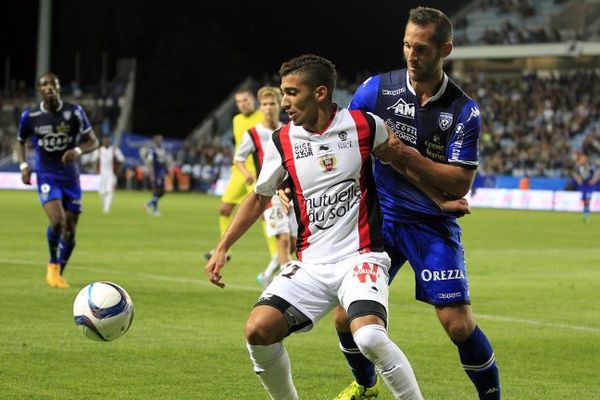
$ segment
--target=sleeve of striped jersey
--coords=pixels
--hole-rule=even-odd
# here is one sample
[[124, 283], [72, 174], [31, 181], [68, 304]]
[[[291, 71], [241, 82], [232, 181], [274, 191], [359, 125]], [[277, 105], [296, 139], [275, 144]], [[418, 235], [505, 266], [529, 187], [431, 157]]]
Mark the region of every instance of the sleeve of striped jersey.
[[79, 119], [80, 121], [80, 134], [84, 134], [87, 133], [92, 130], [92, 128], [88, 118], [84, 110], [80, 105], [76, 105], [76, 109], [75, 114]]
[[234, 161], [246, 161], [249, 155], [253, 153], [256, 149], [253, 141], [248, 130], [243, 135], [238, 149], [234, 156]]
[[262, 167], [255, 186], [254, 190], [257, 194], [270, 197], [275, 195], [279, 186], [284, 180], [287, 174], [283, 165], [283, 161], [280, 153], [276, 147], [273, 140], [269, 140], [264, 155]]
[[481, 120], [479, 108], [474, 100], [471, 100], [463, 106], [457, 122], [449, 139], [447, 150], [447, 156], [450, 163], [463, 165], [464, 167], [476, 168], [479, 163], [478, 147], [481, 127]]
[[377, 76], [371, 77], [361, 84], [354, 94], [347, 109], [354, 110], [361, 110], [365, 111], [374, 112], [375, 110], [377, 98], [377, 93], [380, 79], [378, 74]]
[[369, 112], [368, 111], [367, 115], [373, 118], [374, 124], [374, 138], [372, 142], [373, 144], [373, 149], [386, 142], [389, 138], [385, 123], [380, 117]]
[[121, 163], [125, 161], [125, 158], [121, 150], [117, 147], [115, 147], [114, 155], [117, 160], [117, 161], [121, 162]]
[[25, 110], [21, 115], [18, 128], [17, 135], [17, 139], [20, 143], [24, 143], [31, 134], [31, 131], [29, 127], [29, 111]]

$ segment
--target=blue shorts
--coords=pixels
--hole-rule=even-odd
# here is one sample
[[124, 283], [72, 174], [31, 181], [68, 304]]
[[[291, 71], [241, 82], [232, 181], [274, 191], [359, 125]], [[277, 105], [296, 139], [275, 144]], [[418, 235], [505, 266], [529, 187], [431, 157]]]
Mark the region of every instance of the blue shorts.
[[408, 261], [411, 265], [415, 274], [415, 299], [434, 305], [444, 305], [457, 303], [470, 304], [469, 286], [463, 248], [460, 241], [461, 235], [461, 228], [455, 220], [443, 221], [432, 221], [417, 223], [403, 223], [391, 221], [384, 219], [383, 226], [383, 238], [385, 248], [392, 260], [390, 272], [390, 283], [403, 264]]
[[66, 210], [77, 214], [81, 213], [81, 202], [82, 194], [79, 181], [71, 182], [58, 182], [54, 180], [43, 177], [37, 177], [38, 195], [41, 203], [44, 205], [50, 201], [59, 199]]
[[581, 186], [581, 200], [584, 201], [590, 201], [593, 193], [593, 186], [587, 185], [589, 184], [585, 184]]

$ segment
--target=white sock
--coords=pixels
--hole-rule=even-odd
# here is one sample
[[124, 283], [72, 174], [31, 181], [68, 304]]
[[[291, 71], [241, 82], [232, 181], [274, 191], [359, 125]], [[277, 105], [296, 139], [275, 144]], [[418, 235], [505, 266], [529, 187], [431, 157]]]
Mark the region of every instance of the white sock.
[[112, 192], [108, 192], [104, 194], [103, 201], [103, 209], [104, 213], [108, 213], [110, 210], [111, 205], [113, 197], [113, 196]]
[[254, 367], [254, 371], [260, 379], [264, 387], [272, 399], [277, 400], [297, 400], [298, 396], [292, 380], [291, 369], [291, 365], [288, 353], [282, 343], [278, 342], [267, 346], [255, 345], [246, 344]]
[[276, 252], [267, 266], [263, 274], [265, 278], [266, 279], [271, 277], [278, 268], [279, 266], [278, 259], [278, 255]]
[[373, 324], [361, 327], [353, 334], [354, 340], [360, 350], [374, 365], [387, 386], [393, 394], [396, 399], [409, 400], [423, 400], [417, 381], [411, 366], [407, 358], [397, 345], [390, 340], [385, 329], [379, 325]]

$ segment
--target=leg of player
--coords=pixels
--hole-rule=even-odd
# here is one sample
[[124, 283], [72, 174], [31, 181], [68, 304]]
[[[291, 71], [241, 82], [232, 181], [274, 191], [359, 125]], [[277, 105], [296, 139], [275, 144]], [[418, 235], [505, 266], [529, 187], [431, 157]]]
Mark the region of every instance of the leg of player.
[[234, 208], [235, 208], [236, 204], [232, 203], [225, 202], [221, 202], [219, 212], [219, 219], [220, 237], [222, 237], [229, 225], [231, 221]]
[[60, 288], [66, 288], [68, 287], [61, 277], [60, 272], [60, 267], [58, 261], [58, 247], [60, 238], [63, 228], [66, 223], [66, 216], [60, 200], [56, 199], [48, 202], [43, 205], [43, 208], [49, 220], [49, 225], [47, 229], [47, 236], [49, 251], [49, 261], [47, 267], [47, 272], [46, 279], [49, 286]]
[[443, 307], [436, 305], [436, 313], [442, 325], [450, 338], [457, 347], [463, 368], [475, 386], [481, 400], [497, 400], [501, 398], [500, 389], [499, 374], [491, 344], [484, 333], [477, 325], [470, 305], [457, 304]]
[[59, 243], [58, 252], [58, 257], [60, 268], [60, 274], [62, 275], [66, 267], [68, 261], [76, 244], [75, 237], [79, 214], [66, 210], [66, 220]]
[[334, 324], [338, 335], [340, 348], [347, 361], [350, 368], [356, 380], [342, 391], [335, 399], [338, 400], [349, 400], [356, 399], [360, 400], [374, 398], [378, 396], [380, 391], [380, 387], [375, 370], [375, 366], [363, 355], [355, 342], [351, 331], [346, 312], [340, 305], [334, 311]]
[[386, 330], [384, 321], [377, 314], [363, 314], [373, 307], [379, 306], [385, 311], [382, 305], [377, 304], [373, 301], [356, 301], [349, 306], [348, 315], [362, 315], [352, 319], [350, 326], [354, 340], [361, 352], [372, 362], [389, 389], [393, 394], [395, 399], [410, 400], [423, 400], [415, 375], [408, 360], [402, 351], [389, 337]]
[[589, 222], [590, 212], [590, 204], [591, 192], [584, 192], [582, 197], [583, 207], [583, 219], [584, 223], [588, 223]]
[[281, 400], [297, 400], [298, 396], [292, 380], [291, 365], [288, 353], [282, 343], [283, 338], [287, 336], [289, 329], [288, 322], [282, 312], [270, 305], [257, 305], [251, 312], [246, 324], [245, 331], [247, 346], [255, 372], [272, 399]]

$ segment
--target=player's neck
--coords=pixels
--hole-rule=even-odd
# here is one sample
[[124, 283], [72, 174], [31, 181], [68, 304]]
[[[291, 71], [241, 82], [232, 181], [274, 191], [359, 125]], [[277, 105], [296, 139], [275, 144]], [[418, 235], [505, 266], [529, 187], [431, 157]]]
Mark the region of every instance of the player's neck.
[[57, 99], [57, 100], [46, 101], [45, 99], [43, 102], [43, 108], [48, 111], [53, 113], [57, 111], [59, 109], [60, 105], [60, 100]]
[[416, 96], [419, 100], [420, 104], [423, 105], [432, 97], [436, 94], [442, 84], [444, 80], [444, 74], [442, 68], [429, 78], [418, 82], [410, 80], [411, 85], [415, 91]]
[[308, 131], [319, 134], [323, 132], [330, 124], [334, 117], [337, 110], [337, 104], [333, 103], [329, 103], [321, 106], [318, 111], [317, 117], [313, 123], [308, 123], [303, 125], [303, 128]]
[[272, 120], [264, 120], [262, 125], [268, 129], [274, 130], [278, 128], [279, 126], [279, 120], [276, 119]]

